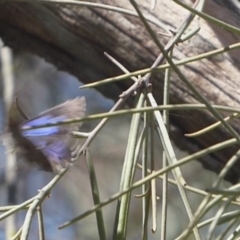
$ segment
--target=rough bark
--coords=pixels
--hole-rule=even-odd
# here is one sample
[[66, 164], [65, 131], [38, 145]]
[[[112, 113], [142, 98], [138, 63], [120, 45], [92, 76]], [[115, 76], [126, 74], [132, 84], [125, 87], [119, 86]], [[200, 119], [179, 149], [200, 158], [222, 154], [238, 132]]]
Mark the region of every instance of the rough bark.
[[[150, 67], [158, 55], [159, 50], [149, 36], [139, 19], [135, 17], [103, 9], [78, 6], [36, 2], [32, 3], [10, 2], [0, 2], [0, 35], [5, 44], [17, 51], [34, 53], [44, 58], [55, 65], [58, 69], [64, 70], [78, 77], [81, 82], [88, 83], [122, 73], [102, 53], [107, 52], [118, 60], [131, 71], [143, 68]], [[191, 82], [211, 103], [229, 106], [238, 107], [240, 102], [239, 97], [240, 93], [238, 75], [239, 69], [239, 50], [235, 50], [228, 53], [189, 64], [180, 69]], [[229, 133], [222, 127], [200, 137], [192, 139], [185, 138], [184, 133], [194, 132], [216, 121], [214, 117], [206, 111], [191, 111], [178, 112], [171, 116], [171, 122], [176, 130], [173, 135], [174, 142], [182, 148], [191, 152], [201, 149], [230, 138]], [[240, 37], [219, 27], [199, 19], [201, 29], [198, 34], [188, 41], [178, 45], [174, 53], [174, 59], [181, 59], [234, 43], [238, 42]], [[187, 16], [188, 12], [171, 1], [157, 1], [157, 5], [154, 11], [150, 10], [150, 0], [148, 1], [140, 1], [142, 11], [156, 21], [162, 22], [167, 26], [178, 27], [180, 22]], [[218, 0], [207, 2], [203, 11], [209, 14], [237, 27], [240, 27], [239, 16], [239, 9], [230, 1]], [[174, 104], [198, 102], [193, 93], [173, 74], [171, 81], [170, 102]], [[236, 146], [215, 153], [201, 160], [205, 167], [218, 173], [231, 156], [240, 148]], [[120, 93], [128, 88], [132, 84], [131, 80], [126, 80], [98, 88], [100, 91], [112, 99], [117, 99]], [[163, 74], [153, 74], [153, 93], [160, 105], [162, 100]], [[240, 175], [240, 162], [238, 161], [226, 178], [232, 182], [236, 182]], [[99, 2], [134, 10], [127, 0], [117, 1], [103, 0]], [[230, 124], [240, 133], [238, 119]], [[150, 24], [156, 32], [164, 32], [161, 28], [155, 24]], [[159, 39], [165, 44], [168, 38], [159, 35]], [[193, 1], [186, 0], [189, 5]]]

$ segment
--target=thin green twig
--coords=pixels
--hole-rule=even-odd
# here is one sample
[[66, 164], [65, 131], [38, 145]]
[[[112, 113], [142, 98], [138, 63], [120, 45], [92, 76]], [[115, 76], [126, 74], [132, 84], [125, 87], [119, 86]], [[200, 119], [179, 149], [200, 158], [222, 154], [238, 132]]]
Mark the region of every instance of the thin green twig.
[[62, 169], [50, 182], [40, 190], [39, 194], [37, 194], [35, 198], [31, 204], [27, 213], [25, 219], [22, 230], [21, 239], [19, 240], [27, 240], [29, 234], [31, 222], [35, 212], [37, 208], [42, 202], [49, 194], [51, 190], [62, 177], [67, 172], [68, 168], [64, 168], [66, 169]]
[[109, 199], [106, 200], [95, 206], [91, 209], [80, 215], [62, 224], [59, 228], [60, 229], [64, 228], [82, 219], [96, 211], [98, 209], [114, 201], [120, 197], [145, 183], [150, 181], [152, 179], [158, 177], [158, 176], [170, 171], [176, 167], [178, 167], [189, 162], [198, 158], [216, 151], [222, 149], [226, 148], [234, 144], [237, 144], [237, 141], [234, 137], [233, 139], [227, 140], [221, 143], [216, 144], [210, 147], [200, 151], [196, 153], [178, 160], [178, 162], [157, 171], [134, 183], [132, 186], [122, 191], [115, 194]]
[[[86, 157], [89, 173], [90, 182], [91, 186], [93, 201], [95, 205], [99, 204], [100, 202], [100, 197], [97, 182], [97, 180], [93, 163], [91, 158], [89, 149], [86, 149]], [[106, 240], [106, 234], [104, 220], [103, 216], [102, 211], [100, 208], [96, 213], [97, 227], [98, 227], [99, 239], [102, 240]]]

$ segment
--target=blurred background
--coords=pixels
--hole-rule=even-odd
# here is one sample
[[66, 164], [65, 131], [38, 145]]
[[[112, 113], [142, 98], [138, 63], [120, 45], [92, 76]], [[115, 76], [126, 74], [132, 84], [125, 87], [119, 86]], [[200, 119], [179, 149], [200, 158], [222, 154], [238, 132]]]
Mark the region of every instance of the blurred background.
[[[20, 106], [28, 116], [33, 117], [42, 111], [70, 99], [80, 96], [85, 96], [87, 104], [87, 115], [102, 112], [107, 112], [114, 104], [112, 100], [108, 99], [93, 89], [79, 89], [80, 83], [76, 78], [65, 72], [58, 71], [54, 66], [35, 56], [15, 54], [13, 63], [15, 79], [15, 94], [18, 98]], [[83, 156], [74, 165], [51, 192], [51, 196], [43, 202], [44, 223], [47, 240], [85, 239], [89, 240], [98, 238], [95, 216], [94, 214], [75, 224], [62, 230], [57, 229], [62, 223], [86, 211], [94, 205], [92, 199], [87, 166]], [[112, 119], [106, 125], [91, 145], [91, 154], [97, 176], [101, 200], [109, 198], [119, 190], [120, 179], [128, 135], [131, 116], [125, 116]], [[53, 174], [40, 171], [36, 168], [27, 165], [18, 168], [17, 187], [17, 203], [20, 203], [36, 195], [38, 191], [52, 179]], [[174, 239], [187, 226], [188, 220], [186, 212], [176, 187], [171, 185], [169, 189], [168, 216], [168, 239]], [[199, 162], [192, 162], [181, 168], [186, 181], [190, 185], [204, 190], [212, 184], [216, 176], [214, 173], [204, 170]], [[132, 202], [129, 221], [127, 239], [133, 240], [141, 238], [141, 199], [132, 196]], [[0, 206], [8, 205], [6, 197], [6, 186], [4, 178], [5, 166], [5, 149], [1, 144], [0, 155], [0, 184]], [[103, 208], [104, 219], [106, 224], [107, 239], [112, 239], [112, 232], [115, 214], [116, 202], [114, 202]], [[188, 193], [193, 210], [195, 210], [203, 198], [193, 193]], [[38, 239], [38, 226], [36, 216], [32, 225], [29, 239]], [[151, 220], [149, 224], [149, 239], [159, 239], [160, 219], [162, 215], [158, 214], [157, 225], [159, 226], [155, 234], [151, 233]], [[156, 158], [159, 164], [156, 168], [161, 168], [162, 151], [159, 147], [160, 143], [156, 140]], [[84, 124], [80, 131], [88, 132], [95, 127], [98, 121], [91, 121]], [[16, 216], [17, 227], [21, 227], [27, 211], [20, 211]], [[6, 219], [0, 223], [0, 240], [5, 238], [5, 229]], [[162, 184], [161, 180], [157, 180], [157, 194], [161, 200], [161, 188]], [[176, 149], [177, 158], [181, 158], [189, 154]], [[1, 130], [5, 126], [3, 113], [1, 115]], [[141, 179], [141, 171], [137, 169], [136, 180]], [[157, 212], [161, 213], [161, 201], [158, 201]], [[141, 194], [141, 188], [135, 190], [133, 194]], [[215, 211], [208, 214], [206, 218], [214, 215]], [[204, 227], [200, 232], [206, 235]], [[225, 181], [225, 188], [229, 185]], [[0, 101], [3, 107], [2, 97]], [[229, 210], [235, 208], [230, 206]]]

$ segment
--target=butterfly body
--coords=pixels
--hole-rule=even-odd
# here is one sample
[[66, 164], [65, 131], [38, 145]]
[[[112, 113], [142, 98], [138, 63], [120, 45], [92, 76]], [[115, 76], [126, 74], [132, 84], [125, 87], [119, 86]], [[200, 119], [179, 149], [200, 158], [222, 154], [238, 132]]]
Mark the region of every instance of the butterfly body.
[[30, 163], [36, 163], [42, 170], [58, 172], [61, 169], [66, 167], [71, 163], [72, 155], [78, 146], [78, 139], [73, 139], [70, 133], [79, 129], [80, 123], [76, 124], [54, 126], [34, 129], [25, 130], [24, 128], [50, 123], [54, 123], [70, 119], [84, 116], [86, 107], [85, 98], [83, 97], [67, 101], [40, 114], [34, 118], [20, 123], [19, 120], [9, 117], [9, 126], [8, 124], [9, 131], [12, 135], [18, 149], [20, 149], [20, 154], [26, 158]]

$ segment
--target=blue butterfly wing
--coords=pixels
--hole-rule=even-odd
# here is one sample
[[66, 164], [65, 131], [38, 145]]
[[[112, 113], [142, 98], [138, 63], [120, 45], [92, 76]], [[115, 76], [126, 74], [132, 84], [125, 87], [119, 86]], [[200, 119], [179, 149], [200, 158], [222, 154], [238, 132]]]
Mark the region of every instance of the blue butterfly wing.
[[[33, 136], [27, 138], [37, 147], [35, 148], [37, 148], [41, 150], [48, 160], [53, 170], [54, 171], [58, 171], [62, 168], [67, 167], [71, 161], [72, 157], [71, 147], [69, 143], [71, 138], [68, 136], [60, 136], [56, 137], [54, 136], [48, 137], [50, 136], [32, 137]], [[77, 138], [76, 141], [78, 141]]]
[[78, 139], [73, 139], [69, 133], [72, 131], [77, 131], [81, 123], [65, 125], [54, 126], [36, 129], [24, 130], [24, 127], [30, 127], [42, 124], [48, 123], [52, 123], [78, 117], [83, 117], [85, 113], [86, 104], [84, 98], [76, 98], [76, 99], [68, 101], [44, 112], [39, 115], [35, 118], [25, 122], [21, 125], [22, 129], [21, 133], [23, 137], [27, 138], [34, 146], [44, 154], [51, 165], [53, 172], [67, 166], [71, 160], [74, 154], [79, 147], [78, 143], [79, 143]]
[[[51, 126], [53, 127], [42, 128], [26, 130], [23, 131], [23, 135], [26, 137], [35, 136], [43, 136], [52, 135], [56, 134], [60, 132], [60, 126]], [[26, 127], [31, 127], [48, 123], [53, 123], [63, 121], [67, 119], [65, 116], [52, 117], [51, 115], [47, 116], [43, 116], [33, 120], [31, 120], [21, 126]]]
[[[80, 98], [76, 98], [72, 100], [67, 101], [40, 114], [36, 117], [23, 123], [21, 126], [24, 128], [25, 127], [31, 127], [35, 125], [37, 125], [49, 123], [55, 123], [59, 121], [62, 121], [74, 118], [84, 117], [86, 109], [86, 104], [85, 99], [86, 98], [82, 97]], [[67, 133], [76, 129], [76, 126], [79, 127], [81, 126], [81, 123], [75, 123], [77, 124], [62, 125], [43, 128], [27, 130], [22, 131], [24, 136], [39, 136], [59, 134]]]

